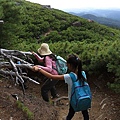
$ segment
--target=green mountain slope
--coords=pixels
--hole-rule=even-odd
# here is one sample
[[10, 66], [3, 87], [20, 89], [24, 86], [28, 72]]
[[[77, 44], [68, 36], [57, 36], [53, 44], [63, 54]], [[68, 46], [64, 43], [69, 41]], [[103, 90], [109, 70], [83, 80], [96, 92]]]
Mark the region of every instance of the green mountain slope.
[[115, 29], [93, 22], [87, 20], [67, 13], [59, 10], [33, 3], [28, 2], [24, 0], [1, 0], [0, 3], [0, 20], [4, 20], [4, 24], [0, 24], [0, 46], [1, 48], [12, 49], [16, 49], [26, 51], [36, 51], [39, 47], [42, 42], [46, 42], [50, 44], [51, 50], [55, 52], [55, 54], [59, 54], [65, 58], [67, 54], [74, 53], [78, 54], [83, 61], [83, 68], [90, 73], [94, 73], [96, 75], [100, 74], [99, 75], [104, 73], [111, 74], [111, 73], [116, 76], [116, 80], [112, 80], [117, 82], [120, 78], [120, 66], [118, 66], [120, 61], [119, 53], [120, 43], [120, 30]]

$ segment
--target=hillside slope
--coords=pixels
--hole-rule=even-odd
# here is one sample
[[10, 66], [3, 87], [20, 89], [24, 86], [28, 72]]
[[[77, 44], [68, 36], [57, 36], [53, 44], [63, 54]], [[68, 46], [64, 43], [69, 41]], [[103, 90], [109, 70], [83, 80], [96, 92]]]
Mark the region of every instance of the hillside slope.
[[[59, 120], [63, 120], [62, 118], [67, 115], [68, 111], [68, 100], [61, 100], [59, 104], [58, 102], [56, 107], [51, 104], [44, 102], [40, 94], [40, 88], [43, 83], [42, 82], [40, 86], [33, 83], [27, 83], [28, 87], [28, 89], [26, 89], [25, 96], [23, 95], [21, 90], [19, 86], [15, 86], [13, 83], [13, 81], [2, 79], [0, 81], [0, 119], [3, 120], [9, 120], [7, 119], [14, 120]], [[120, 106], [119, 95], [114, 93], [109, 90], [104, 88], [104, 86], [101, 86], [101, 88], [98, 87], [99, 85], [97, 82], [95, 86], [95, 84], [92, 83], [90, 84], [91, 88], [93, 97], [92, 100], [92, 107], [89, 112], [90, 116], [90, 120], [119, 120], [120, 116], [120, 110], [119, 112]], [[61, 97], [62, 96], [66, 96], [67, 94], [67, 87], [63, 82], [59, 82], [57, 85], [57, 90]], [[20, 105], [18, 107], [17, 102], [11, 95], [12, 94], [17, 94], [19, 99], [24, 106], [24, 110]], [[73, 120], [82, 119], [82, 116], [80, 112], [78, 113], [76, 113], [73, 119]], [[31, 111], [32, 113], [32, 117], [30, 113]], [[29, 110], [30, 112], [26, 112]], [[27, 108], [28, 110], [25, 109]]]
[[66, 59], [68, 54], [72, 54], [73, 53], [77, 54], [82, 59], [83, 63], [83, 69], [90, 74], [93, 74], [99, 77], [100, 75], [108, 76], [112, 76], [112, 81], [108, 81], [106, 84], [117, 92], [120, 92], [120, 65], [119, 51], [120, 47], [120, 30], [111, 28], [104, 25], [99, 24], [94, 21], [90, 21], [85, 19], [59, 10], [33, 3], [22, 0], [0, 0], [0, 19], [4, 21], [4, 24], [0, 24], [0, 48], [24, 51], [35, 51], [39, 48], [41, 43], [45, 42], [49, 44], [51, 49], [54, 53], [63, 57]]
[[29, 44], [45, 42], [54, 42], [63, 41], [63, 42], [67, 41], [71, 42], [72, 41], [84, 41], [91, 42], [102, 41], [106, 38], [108, 40], [114, 40], [119, 37], [118, 35], [119, 31], [114, 29], [109, 28], [105, 26], [99, 24], [95, 22], [88, 22], [90, 21], [84, 19], [56, 9], [50, 8], [45, 7], [39, 4], [37, 4], [25, 1], [17, 0], [13, 0], [11, 1], [7, 0], [4, 0], [0, 1], [1, 16], [0, 20], [1, 19], [5, 20], [3, 25], [1, 25], [1, 32], [2, 30], [1, 37], [1, 42], [0, 46], [4, 47], [13, 48], [20, 48], [24, 50], [25, 48], [28, 49], [33, 46], [27, 47], [23, 47]]

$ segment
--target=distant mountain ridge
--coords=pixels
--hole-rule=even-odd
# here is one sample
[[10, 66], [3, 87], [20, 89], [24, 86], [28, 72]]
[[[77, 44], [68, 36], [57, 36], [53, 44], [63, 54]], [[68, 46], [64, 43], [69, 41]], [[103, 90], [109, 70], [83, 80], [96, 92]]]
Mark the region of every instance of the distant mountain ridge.
[[99, 9], [86, 10], [88, 9], [84, 10], [80, 10], [80, 12], [78, 11], [76, 12], [72, 11], [68, 13], [75, 14], [76, 14], [80, 16], [86, 14], [91, 14], [96, 16], [99, 17], [112, 18], [110, 19], [120, 20], [120, 9], [115, 9], [117, 10], [113, 9], [114, 10], [109, 9], [111, 10], [107, 9], [109, 10]]
[[83, 15], [80, 17], [92, 20], [97, 22], [101, 24], [107, 25], [107, 26], [120, 28], [120, 21], [108, 18], [102, 17], [98, 17], [90, 14], [87, 14]]
[[97, 22], [101, 24], [107, 25], [107, 26], [120, 28], [120, 10], [92, 10], [88, 11], [83, 11], [76, 13], [74, 12], [70, 12], [70, 14], [71, 14], [82, 17], [83, 18], [90, 19]]

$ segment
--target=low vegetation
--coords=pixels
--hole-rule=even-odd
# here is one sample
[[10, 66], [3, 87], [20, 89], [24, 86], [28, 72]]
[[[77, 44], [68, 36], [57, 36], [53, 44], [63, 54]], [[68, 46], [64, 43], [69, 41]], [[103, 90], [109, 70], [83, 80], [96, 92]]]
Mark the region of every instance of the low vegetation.
[[0, 48], [15, 49], [23, 51], [37, 51], [41, 43], [45, 42], [49, 43], [51, 50], [55, 52], [55, 54], [61, 55], [62, 57], [66, 58], [69, 53], [75, 53], [79, 55], [83, 62], [83, 66], [84, 70], [88, 72], [91, 75], [98, 76], [103, 75], [112, 77], [113, 79], [112, 81], [108, 81], [108, 86], [118, 92], [120, 88], [120, 41], [120, 30], [111, 28], [103, 25], [101, 25], [95, 22], [91, 22], [85, 19], [75, 16], [53, 8], [46, 8], [39, 4], [31, 3], [24, 0], [0, 0], [0, 19], [4, 21], [4, 24], [0, 24]]
[[29, 108], [25, 106], [21, 101], [17, 101], [16, 103], [18, 108], [23, 111], [23, 114], [24, 112], [27, 116], [28, 120], [33, 120], [34, 116], [34, 114], [28, 109]]

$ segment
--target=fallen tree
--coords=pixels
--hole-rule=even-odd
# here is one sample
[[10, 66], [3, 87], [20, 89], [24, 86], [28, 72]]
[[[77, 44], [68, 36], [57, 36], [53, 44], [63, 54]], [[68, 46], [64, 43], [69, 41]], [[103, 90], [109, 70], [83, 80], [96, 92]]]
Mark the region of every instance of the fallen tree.
[[21, 84], [23, 92], [23, 94], [25, 94], [25, 90], [24, 85], [26, 79], [33, 82], [37, 84], [41, 84], [40, 83], [29, 76], [28, 75], [28, 69], [31, 70], [32, 70], [32, 66], [34, 65], [33, 61], [30, 56], [33, 54], [30, 52], [26, 52], [15, 50], [0, 49], [0, 76], [4, 77], [8, 79], [10, 78], [15, 81], [15, 84]]

